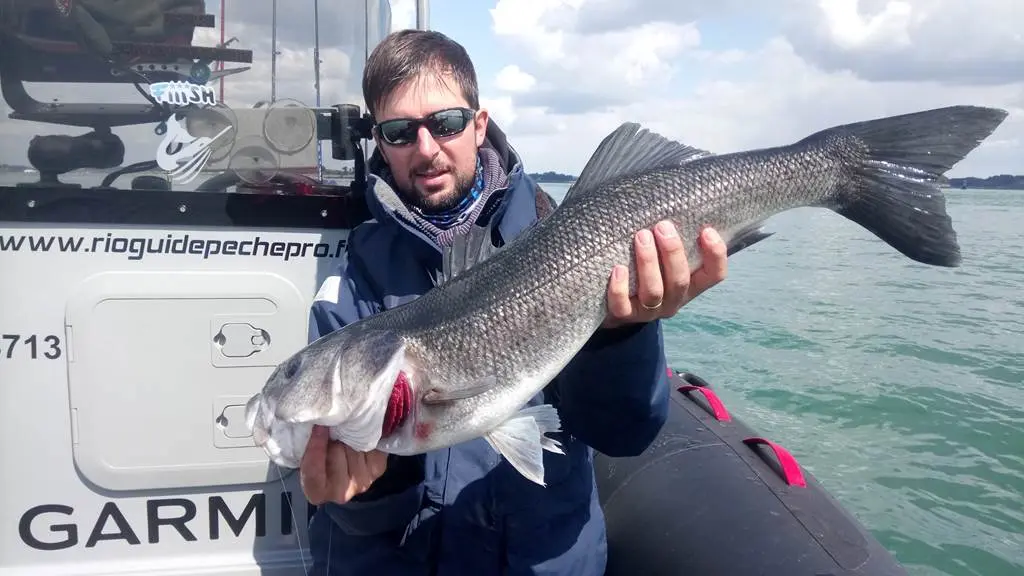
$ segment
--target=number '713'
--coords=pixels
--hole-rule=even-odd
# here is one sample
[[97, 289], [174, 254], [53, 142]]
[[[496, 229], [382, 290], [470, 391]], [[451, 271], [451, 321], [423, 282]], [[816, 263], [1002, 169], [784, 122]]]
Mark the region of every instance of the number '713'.
[[43, 358], [52, 360], [62, 357], [61, 338], [56, 335], [44, 335], [32, 334], [28, 335], [16, 334], [1, 334], [0, 339], [0, 359], [14, 359], [22, 357], [27, 357], [33, 360]]

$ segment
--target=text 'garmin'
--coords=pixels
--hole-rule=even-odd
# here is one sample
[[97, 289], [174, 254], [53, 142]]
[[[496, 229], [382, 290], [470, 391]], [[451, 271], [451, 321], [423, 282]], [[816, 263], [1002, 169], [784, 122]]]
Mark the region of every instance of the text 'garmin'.
[[[23, 514], [19, 522], [19, 535], [23, 543], [36, 550], [57, 551], [75, 547], [82, 543], [82, 535], [88, 530], [84, 543], [84, 548], [92, 548], [103, 542], [115, 541], [139, 546], [144, 539], [150, 544], [157, 544], [169, 533], [184, 541], [197, 542], [200, 535], [208, 534], [209, 540], [220, 540], [224, 526], [237, 538], [251, 522], [255, 523], [255, 537], [265, 537], [272, 521], [268, 517], [267, 494], [257, 493], [252, 495], [237, 514], [220, 494], [208, 497], [205, 524], [200, 516], [197, 502], [186, 498], [169, 498], [146, 500], [144, 523], [140, 517], [129, 521], [128, 516], [115, 502], [107, 501], [97, 513], [88, 513], [84, 517], [82, 511], [64, 504], [43, 504], [32, 507]], [[291, 493], [286, 492], [279, 494], [277, 534], [287, 536], [293, 534], [296, 523], [306, 524], [315, 509], [308, 504], [305, 517], [299, 517], [293, 513]]]

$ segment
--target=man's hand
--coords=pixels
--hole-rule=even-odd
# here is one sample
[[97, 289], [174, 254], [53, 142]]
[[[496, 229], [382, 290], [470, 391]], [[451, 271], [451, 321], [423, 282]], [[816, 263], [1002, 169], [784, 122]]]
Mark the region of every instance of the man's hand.
[[330, 441], [327, 428], [318, 425], [314, 427], [300, 466], [300, 482], [307, 500], [315, 506], [328, 501], [343, 504], [355, 496], [366, 491], [385, 471], [387, 463], [387, 454], [376, 450], [367, 453], [359, 452], [339, 442]]
[[688, 302], [724, 279], [727, 271], [727, 249], [717, 232], [710, 228], [703, 230], [698, 242], [702, 256], [702, 267], [691, 274], [682, 241], [671, 221], [658, 222], [653, 230], [642, 230], [636, 234], [634, 241], [637, 267], [637, 295], [631, 298], [629, 294], [628, 266], [617, 265], [613, 269], [607, 292], [608, 315], [602, 327], [608, 328], [668, 318], [674, 315]]

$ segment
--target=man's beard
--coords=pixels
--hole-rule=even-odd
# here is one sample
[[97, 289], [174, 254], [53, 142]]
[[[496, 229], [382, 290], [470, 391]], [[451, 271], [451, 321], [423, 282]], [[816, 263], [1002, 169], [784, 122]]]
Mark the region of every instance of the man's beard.
[[[453, 170], [449, 173], [455, 175], [454, 188], [439, 195], [428, 196], [424, 191], [417, 189], [406, 193], [407, 201], [425, 213], [441, 213], [456, 207], [470, 192], [475, 182], [476, 173], [463, 174]], [[416, 175], [422, 173], [442, 167], [432, 165], [427, 167], [420, 167], [410, 172], [410, 182], [413, 182], [412, 188], [416, 188]]]

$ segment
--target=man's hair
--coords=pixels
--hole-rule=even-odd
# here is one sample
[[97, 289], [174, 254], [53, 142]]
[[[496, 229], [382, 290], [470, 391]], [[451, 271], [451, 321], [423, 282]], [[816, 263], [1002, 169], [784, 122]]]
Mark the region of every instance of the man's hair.
[[365, 65], [362, 85], [363, 95], [370, 114], [375, 118], [380, 106], [401, 86], [411, 80], [416, 80], [426, 73], [433, 73], [439, 81], [447, 81], [446, 75], [452, 78], [471, 108], [479, 109], [479, 95], [475, 70], [471, 60], [464, 47], [440, 32], [408, 29], [391, 33], [374, 48]]

